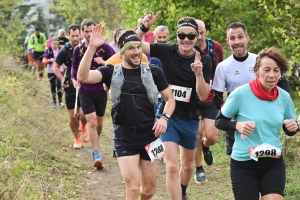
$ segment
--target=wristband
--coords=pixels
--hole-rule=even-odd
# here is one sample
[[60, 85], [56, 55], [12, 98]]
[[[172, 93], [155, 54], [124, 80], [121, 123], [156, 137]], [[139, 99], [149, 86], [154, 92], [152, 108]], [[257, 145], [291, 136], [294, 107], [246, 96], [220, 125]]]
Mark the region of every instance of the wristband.
[[166, 117], [162, 115], [161, 118], [165, 119], [168, 123], [170, 120]]
[[140, 30], [145, 33], [151, 28], [147, 28], [143, 25], [145, 24], [141, 24], [140, 26]]
[[203, 73], [197, 74], [195, 72], [195, 76], [201, 76], [202, 74]]
[[296, 132], [299, 132], [300, 130], [300, 126], [297, 122], [298, 128]]
[[170, 121], [170, 115], [166, 113], [165, 113], [161, 115], [163, 116], [161, 117], [164, 117], [168, 120], [166, 121]]

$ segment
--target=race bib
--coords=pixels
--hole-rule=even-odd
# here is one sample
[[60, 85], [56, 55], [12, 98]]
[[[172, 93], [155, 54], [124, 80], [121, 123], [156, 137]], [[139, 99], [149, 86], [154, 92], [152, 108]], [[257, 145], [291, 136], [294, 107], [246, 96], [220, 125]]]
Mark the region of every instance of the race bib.
[[161, 140], [160, 139], [159, 137], [158, 139], [149, 144], [148, 143], [145, 147], [145, 151], [146, 150], [151, 160], [151, 163], [153, 163], [155, 159], [158, 159], [162, 157], [165, 153], [165, 148]]
[[262, 144], [248, 149], [248, 150], [250, 154], [250, 158], [256, 161], [258, 160], [258, 158], [270, 157], [273, 158], [280, 158], [281, 156], [281, 150], [278, 148], [272, 145], [265, 143]]
[[191, 92], [192, 94], [192, 88], [180, 87], [182, 86], [171, 85], [171, 87], [173, 94], [174, 97], [177, 101], [190, 102]]

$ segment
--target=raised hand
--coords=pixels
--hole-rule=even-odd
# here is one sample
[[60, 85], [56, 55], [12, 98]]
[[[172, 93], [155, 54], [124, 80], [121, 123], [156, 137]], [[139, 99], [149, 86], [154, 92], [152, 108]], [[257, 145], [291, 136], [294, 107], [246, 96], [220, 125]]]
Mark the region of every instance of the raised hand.
[[160, 16], [161, 12], [159, 10], [156, 14], [155, 16], [154, 14], [151, 10], [149, 13], [149, 14], [146, 15], [143, 20], [143, 23], [146, 28], [150, 28], [154, 23], [159, 16]]
[[200, 52], [196, 51], [195, 54], [195, 58], [194, 63], [191, 64], [191, 68], [193, 72], [194, 72], [196, 76], [198, 76], [202, 74], [202, 70], [203, 66], [201, 60]]
[[88, 44], [92, 47], [96, 47], [96, 48], [104, 44], [108, 39], [109, 38], [104, 36], [105, 31], [105, 27], [103, 25], [99, 24], [98, 24], [93, 28], [90, 38], [90, 44]]

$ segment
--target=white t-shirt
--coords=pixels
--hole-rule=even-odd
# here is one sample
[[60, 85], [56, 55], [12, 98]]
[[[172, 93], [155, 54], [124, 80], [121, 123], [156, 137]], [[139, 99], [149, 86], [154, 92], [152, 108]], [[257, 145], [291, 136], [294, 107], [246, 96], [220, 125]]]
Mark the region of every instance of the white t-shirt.
[[256, 76], [253, 70], [255, 63], [257, 55], [252, 53], [248, 52], [248, 57], [245, 61], [241, 62], [238, 61], [234, 59], [233, 55], [232, 55], [223, 61], [219, 63], [216, 69], [213, 86], [212, 89], [217, 91], [220, 92], [224, 92], [225, 88], [227, 92], [231, 92], [236, 88], [242, 85], [249, 83], [249, 81], [256, 77]]

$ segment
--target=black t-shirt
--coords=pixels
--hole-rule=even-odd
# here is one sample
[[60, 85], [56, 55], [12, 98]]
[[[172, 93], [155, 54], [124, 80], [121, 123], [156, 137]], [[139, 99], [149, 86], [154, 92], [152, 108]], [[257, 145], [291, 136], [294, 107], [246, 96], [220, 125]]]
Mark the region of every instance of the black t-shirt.
[[[150, 56], [159, 58], [161, 61], [163, 66], [163, 70], [169, 84], [183, 87], [188, 88], [192, 88], [191, 98], [190, 96], [189, 102], [180, 101], [176, 100], [176, 107], [174, 112], [172, 116], [177, 117], [181, 119], [199, 119], [198, 104], [199, 98], [196, 92], [196, 78], [194, 73], [191, 68], [191, 63], [193, 63], [195, 59], [195, 54], [188, 56], [184, 56], [180, 54], [177, 44], [163, 44], [157, 43], [155, 44], [150, 44]], [[203, 75], [206, 83], [210, 83], [211, 69], [211, 61], [210, 57], [199, 49], [197, 49], [201, 55], [201, 61], [203, 65]], [[161, 110], [164, 108], [161, 106]]]
[[67, 66], [66, 77], [68, 79], [69, 83], [69, 87], [64, 89], [64, 90], [69, 92], [74, 91], [75, 91], [75, 89], [70, 78], [71, 78], [71, 67], [72, 61], [73, 47], [70, 45], [67, 44], [61, 48], [55, 60], [55, 61], [60, 67], [63, 63], [64, 64]]
[[[116, 107], [116, 111], [117, 115], [116, 120], [116, 124], [130, 128], [135, 129], [142, 129], [147, 128], [154, 125], [155, 117], [153, 106], [147, 99], [146, 90], [142, 83], [141, 76], [141, 71], [140, 67], [136, 69], [127, 69], [123, 67], [122, 69], [124, 76], [125, 81], [122, 87], [122, 92], [120, 96], [120, 103]], [[154, 82], [157, 86], [158, 91], [162, 91], [166, 89], [168, 85], [167, 81], [162, 71], [158, 67], [154, 66], [150, 66]], [[111, 81], [112, 76], [114, 68], [113, 66], [104, 66], [97, 69], [102, 73], [102, 83], [105, 83], [107, 87], [110, 87]], [[136, 95], [130, 95], [134, 93]]]
[[58, 37], [59, 41], [59, 47], [62, 48], [65, 44], [69, 42], [68, 38], [64, 37]]

